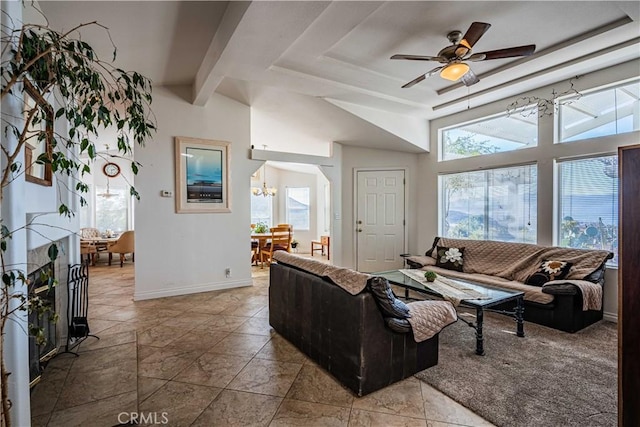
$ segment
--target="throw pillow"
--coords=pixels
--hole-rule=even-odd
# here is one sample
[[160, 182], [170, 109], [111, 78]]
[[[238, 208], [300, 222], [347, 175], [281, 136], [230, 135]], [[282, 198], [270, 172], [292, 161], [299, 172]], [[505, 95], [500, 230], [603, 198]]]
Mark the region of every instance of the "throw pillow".
[[543, 286], [547, 281], [558, 280], [565, 278], [568, 274], [573, 263], [563, 261], [553, 260], [543, 260], [543, 261], [538, 269], [526, 279], [525, 283], [529, 285], [538, 286]]
[[450, 247], [437, 246], [436, 266], [442, 268], [463, 272], [463, 256], [465, 248], [463, 247], [458, 248]]
[[392, 317], [402, 319], [410, 318], [409, 308], [402, 300], [397, 299], [390, 286], [387, 279], [375, 276], [368, 280], [368, 286], [382, 312], [384, 317]]

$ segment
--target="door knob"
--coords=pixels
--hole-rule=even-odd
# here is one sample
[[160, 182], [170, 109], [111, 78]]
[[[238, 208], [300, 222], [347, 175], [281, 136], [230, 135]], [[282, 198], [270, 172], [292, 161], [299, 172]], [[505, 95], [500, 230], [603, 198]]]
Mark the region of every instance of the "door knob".
[[357, 224], [362, 224], [362, 222], [363, 221], [359, 220], [358, 219]]
[[362, 232], [362, 229], [357, 229], [357, 232]]

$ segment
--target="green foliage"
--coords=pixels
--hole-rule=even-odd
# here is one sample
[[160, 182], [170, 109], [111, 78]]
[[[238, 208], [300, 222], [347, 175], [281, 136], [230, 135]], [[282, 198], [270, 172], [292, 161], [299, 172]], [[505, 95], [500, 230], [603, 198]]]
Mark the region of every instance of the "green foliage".
[[433, 271], [427, 270], [424, 274], [425, 279], [429, 282], [434, 282], [437, 277], [437, 273], [436, 273]]
[[459, 136], [454, 141], [447, 135], [444, 142], [445, 152], [448, 153], [461, 155], [467, 157], [490, 154], [498, 152], [498, 147], [490, 144], [488, 140], [478, 141], [474, 140], [474, 135]]
[[254, 230], [257, 233], [267, 233], [269, 230], [269, 228], [267, 224], [262, 222], [258, 222]]
[[[100, 130], [115, 127], [117, 134], [116, 140], [118, 151], [123, 155], [131, 155], [133, 142], [143, 146], [157, 128], [149, 107], [152, 100], [150, 80], [136, 72], [128, 72], [100, 59], [91, 46], [85, 42], [71, 37], [77, 30], [90, 26], [105, 28], [94, 22], [80, 25], [63, 34], [44, 26], [27, 24], [2, 39], [3, 45], [12, 46], [10, 53], [2, 62], [2, 97], [14, 95], [22, 82], [29, 80], [40, 94], [55, 97], [57, 108], [54, 115], [56, 119], [66, 119], [69, 128], [65, 134], [54, 132], [52, 140], [53, 150], [38, 157], [37, 162], [43, 164], [49, 163], [54, 173], [75, 177], [79, 174], [90, 173], [91, 169], [89, 164], [78, 159], [86, 155], [92, 162], [98, 155], [94, 140]], [[30, 109], [25, 106], [25, 124], [19, 127], [4, 120], [5, 132], [13, 133], [20, 141], [20, 150], [26, 140], [32, 138], [41, 141], [47, 137], [45, 129], [27, 135], [25, 130], [42, 122], [46, 117], [43, 107], [35, 106]], [[25, 167], [10, 161], [12, 174], [24, 173]], [[74, 213], [63, 205], [58, 209], [61, 215], [70, 216]], [[139, 169], [139, 164], [132, 160], [131, 169], [135, 175]], [[71, 157], [66, 150], [77, 148], [79, 155]], [[76, 185], [75, 192], [84, 193], [89, 188]], [[132, 187], [129, 194], [139, 199], [139, 193]], [[3, 186], [13, 178], [8, 176], [2, 182]]]
[[[3, 142], [1, 149], [0, 204], [3, 198], [4, 189], [29, 167], [17, 161], [27, 142], [42, 143], [48, 139], [51, 149], [37, 156], [36, 163], [50, 166], [53, 174], [70, 177], [77, 182], [67, 190], [80, 195], [80, 206], [86, 205], [86, 200], [81, 196], [89, 187], [78, 179], [91, 171], [91, 164], [99, 155], [94, 142], [100, 131], [108, 128], [115, 129], [118, 152], [124, 156], [132, 154], [132, 144], [144, 145], [156, 129], [155, 119], [150, 109], [152, 88], [150, 80], [136, 72], [129, 72], [116, 67], [110, 62], [101, 60], [89, 44], [72, 36], [85, 27], [99, 27], [111, 39], [106, 28], [94, 22], [79, 25], [64, 33], [53, 30], [45, 25], [24, 24], [20, 29], [2, 27], [1, 99], [12, 97], [22, 104], [24, 120], [17, 124], [14, 117], [2, 110]], [[27, 297], [21, 288], [29, 282], [23, 271], [9, 268], [5, 261], [6, 252], [11, 249], [10, 240], [15, 231], [2, 224], [0, 231], [0, 254], [2, 283], [0, 287], [0, 339], [4, 339], [4, 328], [12, 314], [18, 310], [30, 312], [56, 320], [57, 316], [45, 301], [34, 295]], [[10, 413], [11, 403], [8, 398], [8, 372], [4, 363], [3, 346], [0, 342], [0, 382], [2, 395], [0, 424], [7, 427], [11, 425]], [[27, 105], [23, 91], [30, 84], [38, 97], [46, 101]], [[44, 331], [30, 324], [29, 331], [40, 345], [45, 340]], [[57, 284], [50, 271], [38, 278], [50, 288]], [[47, 121], [52, 120], [65, 120], [67, 132], [59, 132]], [[50, 260], [55, 261], [60, 253], [55, 243], [50, 245], [47, 253]], [[74, 213], [63, 203], [57, 208], [60, 215], [73, 217]], [[131, 160], [131, 170], [136, 175], [139, 170], [140, 164]], [[17, 145], [4, 144], [9, 136], [15, 137]], [[129, 194], [139, 199], [139, 193], [131, 186]], [[65, 190], [65, 182], [60, 180], [58, 191]], [[57, 108], [52, 114], [48, 102]]]

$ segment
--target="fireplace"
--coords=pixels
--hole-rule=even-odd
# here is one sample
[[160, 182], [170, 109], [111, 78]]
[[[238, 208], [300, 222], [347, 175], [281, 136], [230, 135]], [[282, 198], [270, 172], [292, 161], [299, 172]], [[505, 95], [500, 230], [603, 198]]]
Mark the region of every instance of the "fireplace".
[[37, 312], [29, 313], [28, 318], [29, 324], [43, 329], [44, 335], [44, 343], [38, 344], [35, 336], [29, 335], [29, 359], [30, 387], [38, 383], [45, 362], [55, 355], [57, 351], [57, 342], [56, 323], [54, 319], [56, 308], [56, 287], [49, 287], [48, 278], [55, 279], [55, 267], [53, 262], [48, 263], [28, 275], [29, 282], [28, 293], [30, 298], [37, 296], [47, 305], [51, 307], [51, 311], [39, 317]]

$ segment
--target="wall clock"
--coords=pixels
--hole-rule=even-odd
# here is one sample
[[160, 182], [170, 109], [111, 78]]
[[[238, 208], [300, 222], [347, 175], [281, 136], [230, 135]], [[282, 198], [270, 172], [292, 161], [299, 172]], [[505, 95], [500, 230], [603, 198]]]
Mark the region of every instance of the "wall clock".
[[106, 163], [103, 167], [103, 173], [107, 176], [111, 178], [113, 178], [119, 175], [121, 171], [119, 165], [115, 163], [109, 162], [110, 163]]

